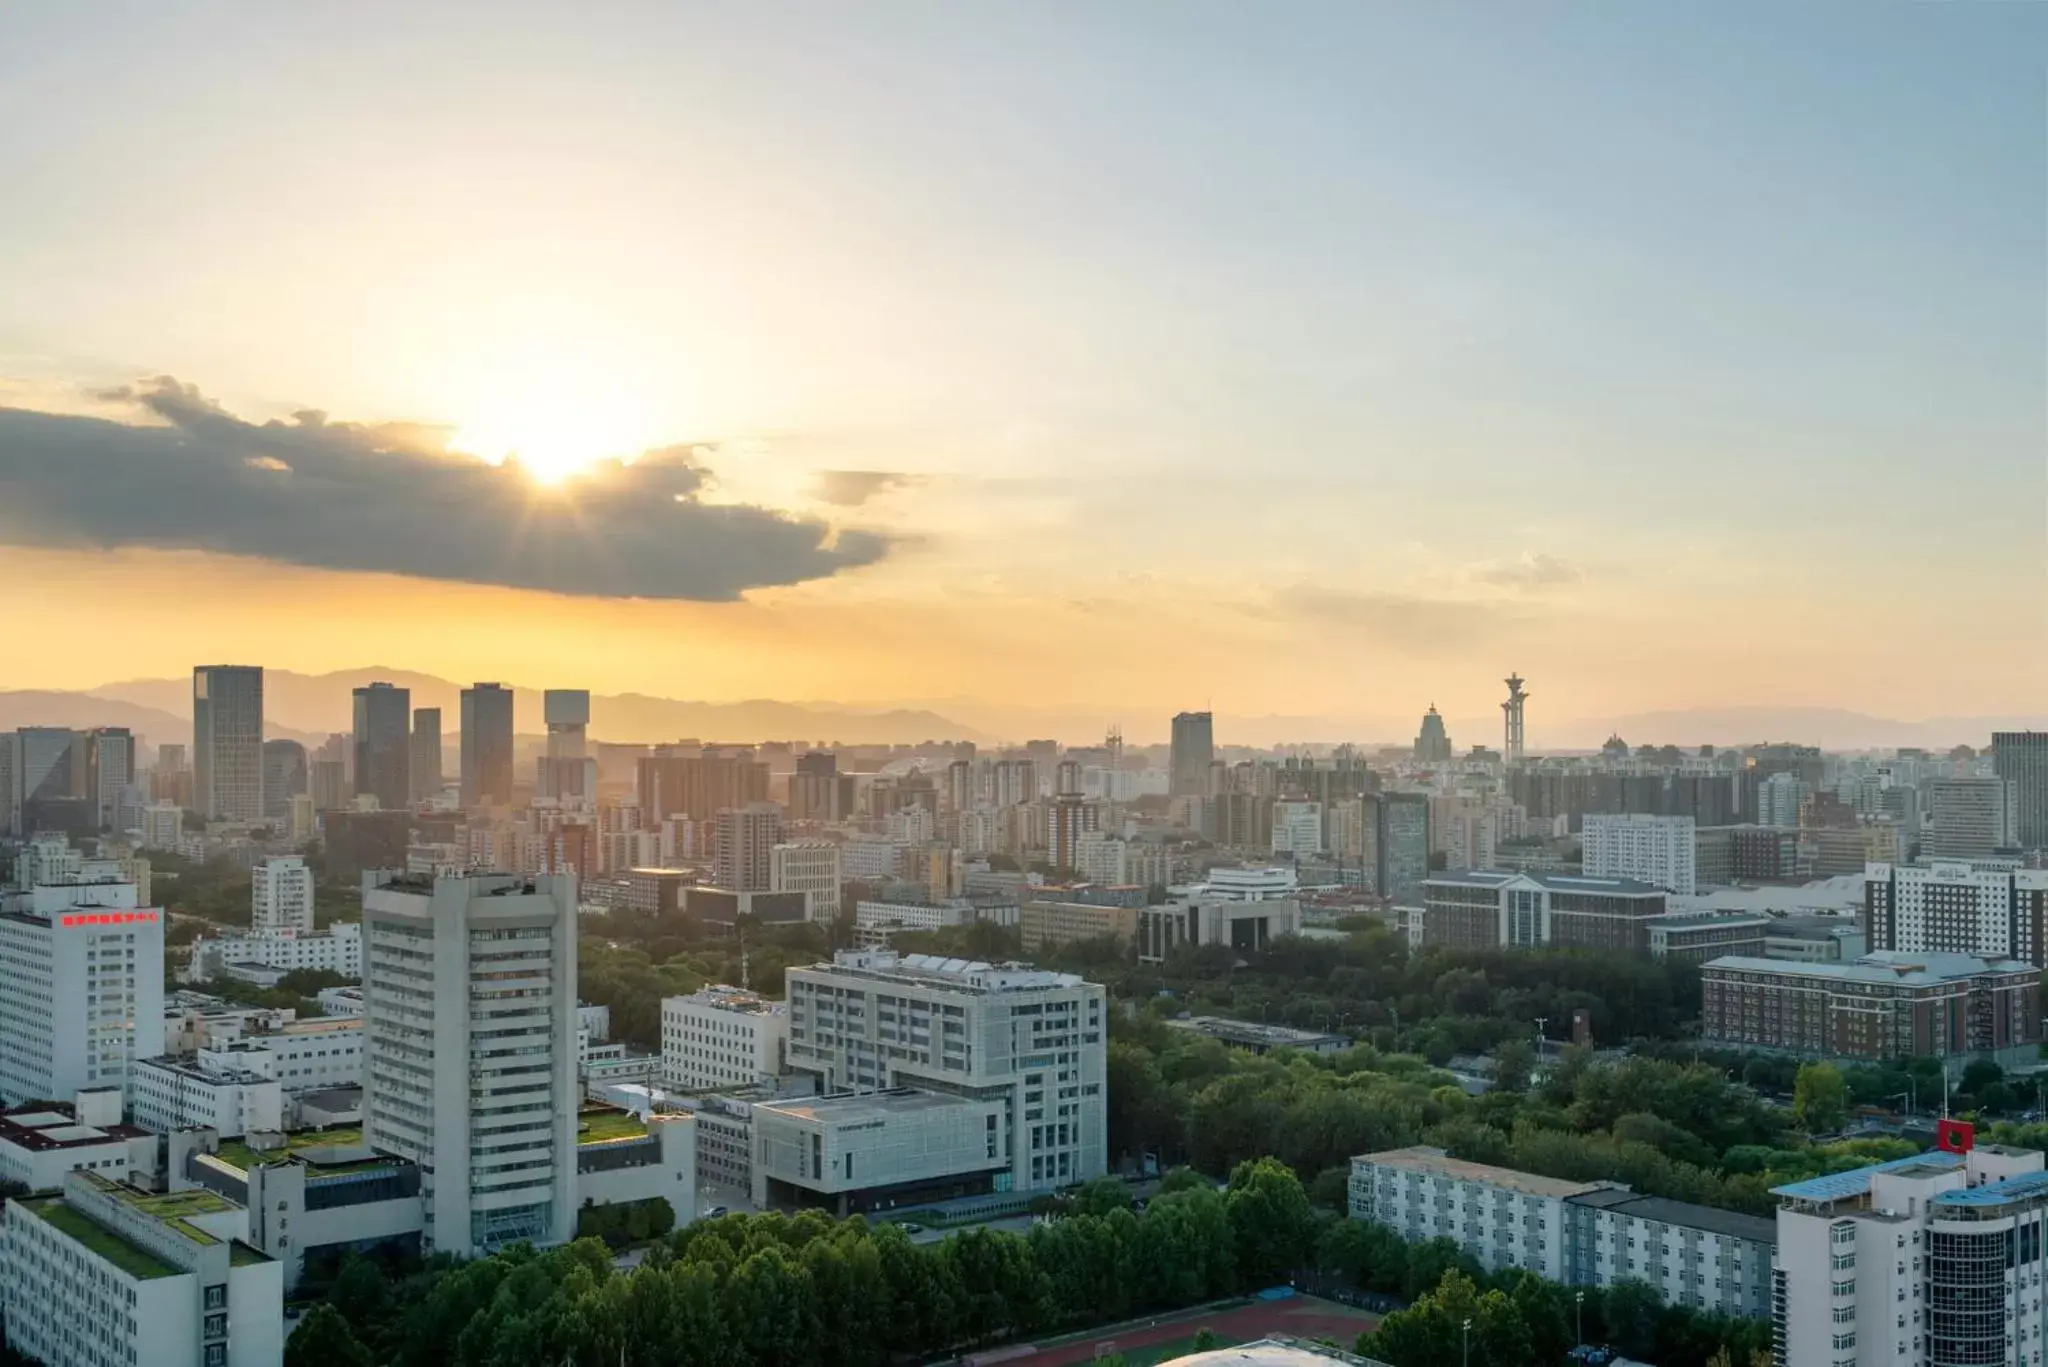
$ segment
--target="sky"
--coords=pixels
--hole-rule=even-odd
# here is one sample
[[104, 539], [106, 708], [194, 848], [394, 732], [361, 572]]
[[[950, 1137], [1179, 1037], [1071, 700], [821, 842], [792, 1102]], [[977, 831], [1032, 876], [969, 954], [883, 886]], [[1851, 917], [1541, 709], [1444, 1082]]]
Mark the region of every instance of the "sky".
[[2048, 632], [2048, 6], [1830, 5], [996, 3], [49, 5], [0, 0], [0, 585], [0, 635], [93, 644], [10, 657], [6, 687], [82, 687], [230, 658], [311, 671], [366, 664], [679, 697], [1011, 708], [1103, 710], [1145, 740], [1179, 707], [1298, 717], [1399, 737], [1431, 701], [1453, 716], [1491, 714], [1510, 669], [1532, 679], [1531, 725], [1692, 706], [1837, 705], [1895, 717], [2040, 711]]

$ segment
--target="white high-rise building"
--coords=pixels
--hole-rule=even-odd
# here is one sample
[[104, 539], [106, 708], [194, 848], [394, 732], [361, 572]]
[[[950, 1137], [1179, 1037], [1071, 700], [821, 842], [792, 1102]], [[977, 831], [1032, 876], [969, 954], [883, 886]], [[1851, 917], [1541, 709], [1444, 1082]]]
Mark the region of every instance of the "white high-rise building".
[[0, 1095], [10, 1102], [70, 1096], [84, 1088], [126, 1088], [134, 1061], [163, 1053], [163, 923], [160, 909], [139, 907], [133, 883], [99, 882], [39, 886], [28, 894], [28, 909], [0, 916]]
[[662, 1069], [665, 1086], [690, 1091], [752, 1086], [783, 1073], [789, 1018], [787, 1006], [731, 986], [710, 986], [690, 995], [665, 998], [662, 1003]]
[[769, 891], [772, 878], [772, 853], [781, 836], [781, 809], [776, 803], [760, 802], [721, 810], [717, 815], [713, 855], [714, 885], [733, 891]]
[[1864, 926], [1872, 948], [1919, 954], [1949, 952], [1992, 958], [2011, 958], [2037, 965], [2048, 964], [2048, 948], [2041, 928], [2048, 923], [2048, 870], [2014, 868], [2006, 861], [1931, 860], [1919, 865], [1869, 863], [1865, 870]]
[[839, 913], [842, 882], [840, 846], [832, 841], [800, 841], [775, 844], [771, 852], [770, 890], [776, 892], [799, 892], [804, 894], [808, 920], [829, 922]]
[[142, 844], [144, 848], [174, 851], [178, 849], [183, 837], [183, 809], [174, 802], [150, 803], [142, 809], [141, 820]]
[[199, 666], [193, 670], [194, 752], [194, 806], [207, 818], [259, 822], [264, 820], [262, 744], [264, 737], [264, 678], [261, 666]]
[[1273, 807], [1271, 849], [1276, 856], [1291, 855], [1297, 858], [1320, 854], [1323, 848], [1323, 818], [1322, 803], [1286, 801], [1275, 803]]
[[[1008, 1190], [1039, 1190], [1081, 1182], [1107, 1171], [1105, 989], [1069, 974], [879, 950], [838, 953], [832, 963], [788, 970], [789, 1068], [813, 1076], [824, 1094], [907, 1088], [989, 1106], [989, 1141]], [[883, 1123], [920, 1124], [908, 1115]]]
[[301, 855], [270, 856], [258, 862], [252, 870], [252, 933], [259, 935], [293, 933], [310, 934], [314, 928], [314, 886], [312, 874]]
[[425, 1248], [469, 1257], [524, 1239], [542, 1245], [565, 1242], [575, 1232], [578, 1082], [576, 890], [574, 877], [477, 874], [464, 877], [403, 877], [369, 889], [364, 896], [366, 1085], [365, 1140], [373, 1149], [420, 1163], [427, 1216]]
[[2048, 1339], [2048, 1297], [2041, 1280], [2048, 1232], [2048, 1178], [2041, 1153], [1980, 1143], [1965, 1154], [1940, 1150], [1779, 1186], [1773, 1297], [1775, 1363], [1780, 1367], [2037, 1367]]
[[1586, 877], [1634, 879], [1688, 897], [1696, 893], [1696, 825], [1694, 817], [1635, 814], [1587, 813], [1582, 830], [1583, 872]]
[[1769, 827], [1796, 828], [1799, 824], [1800, 808], [1812, 791], [1809, 785], [1793, 773], [1781, 772], [1766, 777], [1758, 785], [1758, 824]]

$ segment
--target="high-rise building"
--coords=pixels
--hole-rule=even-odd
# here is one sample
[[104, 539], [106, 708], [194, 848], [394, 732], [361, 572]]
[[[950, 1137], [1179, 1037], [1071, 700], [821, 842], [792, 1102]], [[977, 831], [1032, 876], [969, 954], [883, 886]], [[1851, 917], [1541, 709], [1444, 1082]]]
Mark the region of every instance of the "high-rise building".
[[2013, 818], [2015, 783], [1993, 777], [1935, 779], [1928, 784], [1929, 819], [1922, 843], [1923, 854], [1930, 859], [1961, 859], [1984, 858], [2015, 845]]
[[2015, 841], [2022, 848], [2033, 850], [2048, 848], [2048, 732], [1996, 732], [1992, 737], [1994, 768], [1997, 777], [2011, 784], [2012, 809], [2011, 820]]
[[1414, 744], [1413, 753], [1415, 760], [1422, 763], [1438, 764], [1450, 761], [1453, 756], [1452, 741], [1448, 735], [1442, 718], [1432, 702], [1422, 719], [1419, 732]]
[[587, 731], [590, 713], [590, 696], [588, 690], [547, 690], [544, 694], [544, 715], [547, 732], [547, 749], [538, 766], [537, 795], [573, 805], [591, 805], [596, 801], [596, 762], [589, 757]]
[[545, 1246], [573, 1238], [576, 1220], [578, 1082], [576, 891], [574, 877], [479, 874], [466, 877], [399, 878], [365, 891], [365, 1141], [372, 1149], [419, 1163], [427, 1217], [422, 1251], [477, 1256], [522, 1240]]
[[67, 1097], [84, 1088], [125, 1088], [133, 1062], [163, 1053], [163, 927], [160, 909], [140, 907], [134, 882], [62, 882], [30, 890], [26, 909], [0, 915], [0, 1096], [10, 1102]]
[[1169, 796], [1204, 796], [1210, 791], [1209, 768], [1215, 758], [1212, 713], [1204, 712], [1179, 712], [1171, 721]]
[[701, 822], [711, 822], [721, 810], [768, 800], [768, 766], [746, 751], [731, 751], [691, 756], [655, 755], [637, 761], [637, 785], [643, 820], [653, 829], [671, 817], [686, 816]]
[[1421, 901], [1423, 881], [1428, 878], [1431, 843], [1428, 795], [1421, 793], [1387, 793], [1367, 796], [1374, 828], [1371, 840], [1375, 862], [1374, 888], [1380, 896], [1411, 904]]
[[795, 771], [789, 780], [788, 807], [793, 821], [835, 821], [847, 815], [852, 805], [842, 797], [850, 777], [838, 774], [836, 753], [812, 751], [798, 756]]
[[315, 810], [319, 812], [339, 811], [352, 806], [345, 766], [340, 760], [318, 759], [310, 764], [309, 793]]
[[193, 752], [194, 806], [205, 818], [257, 822], [264, 818], [262, 743], [264, 735], [264, 680], [262, 667], [220, 665], [195, 667], [193, 674], [194, 747]]
[[312, 874], [301, 855], [266, 857], [252, 867], [252, 934], [260, 936], [284, 933], [311, 934], [314, 928], [314, 887]]
[[842, 885], [840, 845], [831, 841], [817, 840], [780, 843], [771, 849], [770, 890], [776, 892], [797, 892], [805, 895], [807, 915], [810, 920], [829, 922], [839, 914]]
[[308, 791], [309, 779], [307, 751], [301, 743], [290, 739], [274, 739], [263, 742], [264, 817], [276, 830], [289, 826], [293, 798]]
[[127, 831], [139, 821], [140, 792], [136, 785], [135, 739], [128, 727], [100, 727], [89, 732], [86, 738], [87, 772], [87, 792], [94, 805], [94, 824], [103, 830]]
[[1767, 827], [1796, 828], [1799, 824], [1800, 813], [1812, 791], [1812, 786], [1795, 773], [1787, 771], [1772, 774], [1761, 779], [1756, 787], [1757, 823]]
[[39, 830], [62, 830], [91, 823], [93, 812], [89, 773], [89, 742], [84, 732], [62, 727], [21, 727], [14, 735], [15, 805], [20, 833], [30, 836]]
[[1659, 816], [1639, 814], [1588, 813], [1582, 829], [1583, 871], [1588, 877], [1634, 879], [1679, 895], [1690, 896], [1696, 893], [1696, 823], [1691, 816]]
[[461, 693], [460, 772], [462, 806], [466, 807], [510, 805], [513, 789], [514, 740], [514, 693], [496, 682], [480, 682]]
[[413, 713], [410, 754], [410, 778], [412, 798], [415, 803], [430, 801], [440, 795], [444, 787], [443, 766], [442, 711], [437, 707], [415, 709]]
[[1276, 856], [1291, 856], [1298, 859], [1319, 854], [1323, 851], [1323, 808], [1319, 802], [1279, 801], [1273, 804], [1270, 842], [1272, 851]]
[[411, 799], [410, 766], [411, 738], [410, 690], [383, 681], [354, 689], [354, 794], [374, 797], [382, 810], [401, 811], [409, 806]]
[[781, 810], [776, 803], [756, 802], [740, 807], [726, 807], [718, 813], [713, 857], [714, 885], [732, 892], [767, 891], [772, 889], [774, 848], [781, 840]]
[[1084, 835], [1100, 830], [1101, 809], [1099, 804], [1089, 801], [1076, 793], [1064, 793], [1053, 797], [1047, 809], [1047, 846], [1049, 863], [1056, 870], [1069, 870], [1077, 867], [1079, 843]]

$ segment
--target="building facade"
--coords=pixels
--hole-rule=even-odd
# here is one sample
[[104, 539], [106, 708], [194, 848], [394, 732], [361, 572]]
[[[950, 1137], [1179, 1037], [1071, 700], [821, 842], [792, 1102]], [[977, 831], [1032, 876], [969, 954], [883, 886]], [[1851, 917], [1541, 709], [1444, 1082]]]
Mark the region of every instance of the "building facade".
[[1468, 948], [1577, 948], [1649, 953], [1651, 923], [1666, 914], [1667, 898], [1663, 889], [1629, 879], [1521, 872], [1477, 871], [1432, 876], [1424, 882], [1424, 944]]
[[264, 817], [263, 768], [264, 692], [261, 666], [197, 666], [193, 673], [194, 748], [193, 752], [194, 800], [197, 810], [209, 819], [260, 822]]
[[384, 682], [375, 682], [353, 690], [354, 795], [373, 797], [381, 811], [403, 811], [412, 801], [410, 762], [412, 744], [410, 691]]
[[1588, 877], [1633, 879], [1678, 895], [1691, 896], [1697, 891], [1696, 862], [1696, 823], [1692, 817], [1637, 814], [1587, 813], [1582, 826], [1583, 872]]
[[459, 742], [460, 800], [464, 808], [510, 805], [514, 786], [514, 693], [496, 682], [480, 682], [461, 692], [461, 725]]
[[697, 1091], [756, 1085], [785, 1073], [789, 1030], [789, 1007], [733, 986], [711, 986], [689, 995], [664, 998], [661, 1011], [663, 1085], [676, 1090]]
[[2018, 959], [2048, 968], [2048, 870], [2022, 869], [2007, 861], [1934, 860], [1916, 865], [1873, 863], [1866, 867], [1862, 926], [1872, 948], [1913, 952], [1943, 952]]
[[36, 887], [28, 896], [27, 909], [0, 915], [0, 1096], [9, 1101], [64, 1097], [91, 1088], [126, 1088], [134, 1061], [163, 1053], [163, 923], [160, 909], [138, 907], [134, 884], [106, 882]]
[[251, 929], [254, 934], [311, 933], [314, 927], [314, 881], [312, 873], [300, 855], [265, 857], [252, 868], [252, 903]]
[[771, 848], [770, 891], [804, 893], [810, 919], [828, 923], [839, 914], [842, 882], [840, 847], [833, 841], [778, 842]]
[[2048, 732], [1995, 732], [1992, 737], [1993, 760], [1996, 777], [2007, 783], [2012, 809], [2012, 825], [2015, 843], [2028, 850], [2048, 849]]
[[1169, 796], [1204, 796], [1210, 792], [1210, 769], [1215, 757], [1214, 748], [1213, 717], [1210, 712], [1182, 712], [1174, 716], [1171, 723], [1169, 766]]
[[575, 1226], [574, 1156], [577, 1100], [576, 909], [573, 878], [480, 874], [467, 877], [398, 878], [368, 889], [364, 893], [366, 1086], [364, 1135], [371, 1148], [420, 1164], [428, 1216], [426, 1248], [469, 1256], [525, 1239], [544, 1246], [573, 1238]]
[[763, 801], [718, 811], [713, 856], [713, 885], [733, 892], [772, 891], [775, 846], [781, 842], [781, 808], [775, 803]]

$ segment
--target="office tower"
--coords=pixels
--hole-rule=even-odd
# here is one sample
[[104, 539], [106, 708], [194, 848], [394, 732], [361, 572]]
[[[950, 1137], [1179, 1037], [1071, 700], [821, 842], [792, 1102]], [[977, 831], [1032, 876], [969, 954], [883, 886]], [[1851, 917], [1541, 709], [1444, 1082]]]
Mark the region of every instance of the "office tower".
[[2027, 850], [2048, 848], [2048, 732], [1995, 732], [1992, 738], [1995, 775], [2013, 786], [2011, 821], [2015, 843]]
[[1063, 793], [1052, 798], [1047, 810], [1046, 846], [1050, 863], [1054, 869], [1071, 870], [1077, 866], [1079, 844], [1083, 836], [1100, 830], [1101, 809], [1099, 804], [1086, 800], [1079, 793]]
[[1171, 721], [1169, 796], [1203, 796], [1209, 792], [1209, 768], [1215, 757], [1212, 713], [1204, 711], [1178, 713]]
[[404, 810], [411, 802], [410, 767], [410, 691], [384, 682], [375, 682], [354, 690], [354, 717], [353, 740], [355, 757], [354, 794], [374, 796], [380, 808], [389, 811]]
[[1431, 842], [1428, 795], [1420, 793], [1390, 793], [1369, 798], [1375, 828], [1372, 838], [1376, 863], [1374, 886], [1379, 895], [1410, 905], [1420, 901], [1423, 881], [1428, 877]]
[[314, 889], [312, 875], [302, 856], [270, 856], [258, 861], [252, 869], [252, 933], [259, 936], [285, 933], [311, 934], [314, 928]]
[[463, 807], [510, 805], [513, 790], [514, 708], [512, 691], [495, 682], [479, 682], [461, 694], [460, 770], [461, 800]]
[[139, 907], [134, 882], [69, 882], [31, 890], [26, 908], [0, 917], [0, 1096], [10, 1103], [67, 1097], [84, 1087], [126, 1088], [131, 1063], [163, 1053], [163, 927], [159, 909]]
[[1452, 744], [1440, 715], [1432, 703], [1422, 719], [1419, 733], [1414, 744], [1413, 755], [1417, 762], [1435, 764], [1451, 761], [1453, 755]]
[[1761, 779], [1756, 788], [1757, 823], [1767, 827], [1796, 828], [1799, 824], [1799, 814], [1812, 790], [1810, 785], [1796, 774], [1788, 771], [1772, 774]]
[[421, 1251], [476, 1256], [524, 1239], [541, 1246], [565, 1242], [575, 1234], [578, 1089], [576, 890], [574, 877], [480, 874], [464, 877], [402, 877], [365, 891], [365, 1140], [372, 1149], [419, 1163], [427, 1220]]
[[15, 734], [15, 801], [19, 831], [26, 836], [42, 829], [65, 830], [91, 823], [93, 806], [88, 788], [89, 779], [88, 742], [84, 733], [68, 728], [46, 727], [21, 727]]
[[1509, 691], [1508, 697], [1501, 705], [1504, 715], [1504, 744], [1503, 757], [1506, 765], [1513, 766], [1524, 760], [1524, 734], [1525, 704], [1529, 695], [1524, 691], [1524, 680], [1517, 674], [1512, 674], [1504, 681]]
[[1588, 813], [1582, 829], [1583, 873], [1588, 877], [1634, 879], [1679, 895], [1692, 896], [1697, 890], [1697, 863], [1696, 823], [1692, 817], [1636, 814]]
[[1913, 953], [1962, 953], [1989, 959], [2012, 958], [2048, 968], [2048, 870], [2017, 869], [1957, 860], [1931, 860], [1921, 866], [1872, 862], [1866, 869], [1862, 925], [1872, 949]]
[[275, 831], [285, 829], [290, 823], [293, 799], [307, 792], [309, 784], [308, 757], [304, 744], [288, 739], [265, 740], [262, 748], [264, 783], [264, 815]]
[[412, 800], [416, 803], [429, 801], [439, 796], [443, 789], [442, 713], [440, 708], [420, 708], [413, 711], [410, 757], [410, 779]]
[[264, 732], [263, 673], [262, 667], [223, 665], [194, 667], [193, 676], [194, 755], [194, 808], [207, 818], [252, 822], [263, 820], [262, 745]]
[[310, 764], [309, 794], [316, 811], [323, 812], [343, 810], [352, 805], [344, 764], [340, 760], [318, 759]]
[[2014, 783], [1998, 777], [1935, 779], [1928, 784], [1929, 820], [1922, 847], [1924, 855], [1931, 859], [1960, 859], [1983, 858], [2014, 845], [2013, 814]]
[[739, 807], [728, 807], [718, 812], [713, 861], [715, 886], [734, 892], [771, 890], [773, 879], [773, 852], [781, 837], [781, 810], [775, 803], [758, 802]]
[[547, 690], [544, 695], [544, 713], [547, 730], [547, 751], [538, 764], [537, 796], [573, 805], [594, 805], [596, 798], [596, 762], [588, 756], [589, 693], [585, 690]]
[[20, 755], [19, 736], [13, 732], [0, 732], [0, 835], [19, 835], [19, 795], [18, 788]]
[[[873, 1165], [853, 1164], [854, 1186], [929, 1179], [941, 1174], [915, 1171], [914, 1153], [942, 1151], [965, 1159], [989, 1180], [984, 1190], [1037, 1190], [1084, 1181], [1107, 1170], [1105, 989], [1073, 975], [880, 951], [836, 954], [833, 962], [787, 970], [790, 1069], [813, 1077], [824, 1095], [909, 1087], [914, 1095], [904, 1104], [865, 1095], [858, 1102], [876, 1108], [874, 1131], [856, 1139]], [[795, 1178], [794, 1151], [775, 1145], [809, 1124], [797, 1107], [763, 1122], [763, 1106], [754, 1112], [770, 1184]], [[932, 1041], [922, 1052], [875, 1042], [874, 1023], [887, 1011], [905, 1036]]]
[[88, 732], [84, 738], [86, 769], [85, 794], [93, 804], [94, 825], [101, 830], [124, 831], [130, 828], [139, 809], [135, 788], [136, 766], [134, 736], [126, 727], [101, 727]]

